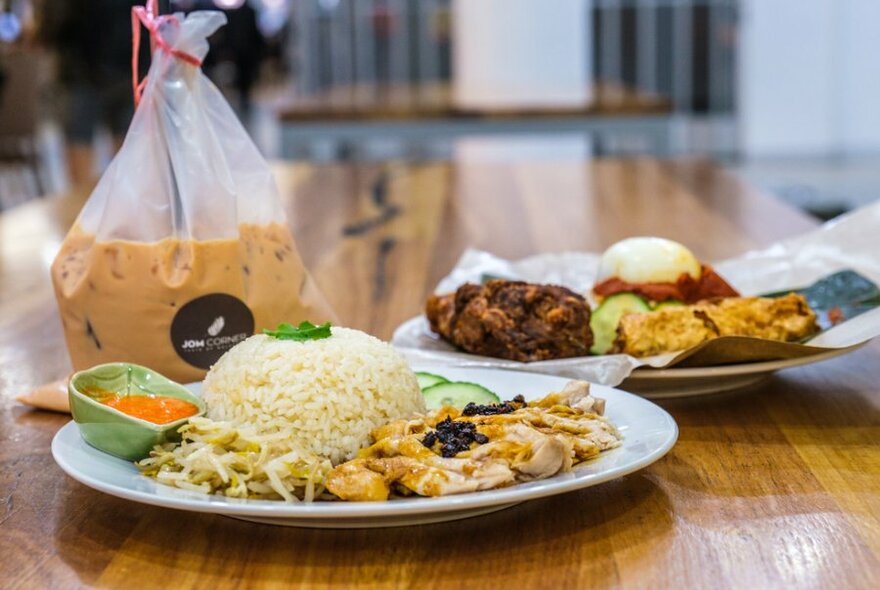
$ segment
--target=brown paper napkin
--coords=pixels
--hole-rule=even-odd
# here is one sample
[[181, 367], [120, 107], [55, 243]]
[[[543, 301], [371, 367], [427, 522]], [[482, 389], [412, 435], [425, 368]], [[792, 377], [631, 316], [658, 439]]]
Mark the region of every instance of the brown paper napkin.
[[35, 408], [67, 413], [71, 412], [70, 411], [67, 387], [69, 378], [64, 379], [41, 385], [30, 391], [16, 397], [16, 399], [23, 404], [29, 405]]

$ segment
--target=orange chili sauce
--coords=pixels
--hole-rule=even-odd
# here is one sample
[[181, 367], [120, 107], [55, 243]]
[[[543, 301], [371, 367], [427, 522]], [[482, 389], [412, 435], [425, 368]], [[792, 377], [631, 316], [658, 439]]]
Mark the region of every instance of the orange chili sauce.
[[172, 397], [152, 395], [122, 395], [96, 387], [89, 387], [83, 392], [98, 401], [127, 415], [159, 425], [168, 423], [197, 414], [199, 410], [196, 405], [184, 400]]

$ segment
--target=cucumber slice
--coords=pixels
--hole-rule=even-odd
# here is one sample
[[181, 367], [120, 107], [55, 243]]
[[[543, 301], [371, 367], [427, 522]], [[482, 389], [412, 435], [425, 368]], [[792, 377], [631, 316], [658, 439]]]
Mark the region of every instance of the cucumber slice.
[[448, 405], [461, 409], [471, 402], [482, 405], [500, 403], [500, 398], [495, 394], [481, 385], [465, 382], [447, 382], [434, 385], [423, 390], [423, 394], [428, 410], [434, 410]]
[[686, 305], [682, 301], [671, 299], [672, 300], [667, 300], [659, 303], [654, 306], [652, 310], [657, 311], [665, 308], [674, 307], [680, 307]]
[[626, 314], [633, 313], [642, 313], [650, 311], [650, 307], [645, 299], [632, 293], [620, 293], [607, 297], [593, 313], [590, 320], [590, 326], [593, 333], [594, 343], [590, 350], [594, 354], [605, 354], [612, 348], [617, 332], [617, 328], [621, 317]]
[[420, 389], [424, 390], [431, 386], [443, 383], [448, 383], [449, 381], [444, 377], [439, 375], [426, 372], [416, 372], [415, 374], [417, 378]]

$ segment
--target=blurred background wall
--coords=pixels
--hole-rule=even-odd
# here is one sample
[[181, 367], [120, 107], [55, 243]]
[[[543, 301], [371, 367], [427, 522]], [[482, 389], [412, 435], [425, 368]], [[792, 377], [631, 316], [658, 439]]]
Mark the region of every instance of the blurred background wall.
[[[222, 9], [230, 23], [214, 37], [204, 68], [228, 97], [261, 149], [271, 158], [350, 159], [493, 157], [706, 156], [724, 162], [731, 171], [825, 217], [878, 197], [880, 185], [880, 1], [863, 0], [485, 0], [478, 9], [474, 3], [437, 0], [165, 0], [164, 10]], [[130, 28], [128, 0], [0, 0], [0, 208], [93, 179], [114, 153], [131, 112], [129, 84]], [[496, 101], [494, 105], [464, 105], [460, 88], [465, 81]], [[568, 92], [541, 104], [557, 81]]]
[[872, 0], [742, 0], [739, 39], [741, 62], [738, 86], [740, 149], [747, 156], [830, 156], [880, 152], [880, 3]]

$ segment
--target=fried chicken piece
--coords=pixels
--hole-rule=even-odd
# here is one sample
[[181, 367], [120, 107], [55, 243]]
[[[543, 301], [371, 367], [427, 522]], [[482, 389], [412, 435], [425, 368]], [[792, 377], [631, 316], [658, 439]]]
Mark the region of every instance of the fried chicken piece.
[[729, 298], [705, 302], [694, 305], [667, 308], [652, 312], [626, 315], [621, 318], [614, 351], [641, 357], [688, 349], [712, 339], [724, 336], [743, 336], [788, 342], [797, 341], [818, 331], [816, 315], [802, 295], [793, 293], [777, 298]]
[[455, 293], [430, 297], [426, 305], [426, 312], [432, 330], [448, 341], [470, 353], [525, 362], [583, 356], [587, 355], [593, 342], [590, 326], [590, 307], [583, 297], [564, 287], [494, 279], [483, 286], [471, 284], [462, 285]]

